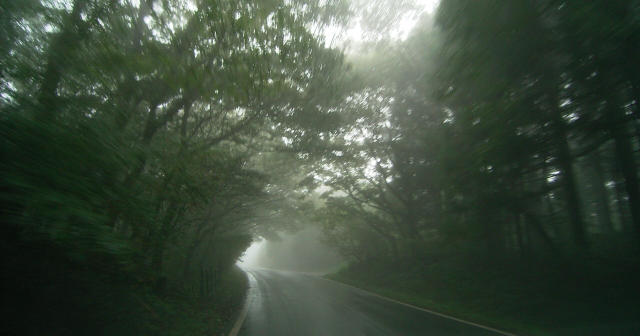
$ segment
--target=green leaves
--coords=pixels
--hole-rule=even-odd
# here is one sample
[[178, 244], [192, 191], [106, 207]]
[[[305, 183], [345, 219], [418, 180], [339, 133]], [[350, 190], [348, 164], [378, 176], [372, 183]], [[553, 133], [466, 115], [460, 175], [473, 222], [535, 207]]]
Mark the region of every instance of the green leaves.
[[[344, 1], [293, 2], [287, 1], [196, 1], [76, 1], [64, 6], [34, 1], [2, 6], [3, 49], [0, 58], [3, 70], [0, 83], [3, 171], [2, 202], [12, 209], [5, 219], [23, 234], [21, 240], [40, 239], [54, 243], [72, 259], [85, 264], [112, 256], [154, 281], [168, 273], [162, 261], [170, 250], [172, 260], [195, 246], [195, 253], [219, 253], [227, 268], [248, 241], [243, 237], [229, 255], [215, 249], [221, 240], [259, 231], [255, 217], [278, 216], [277, 212], [296, 212], [284, 202], [271, 204], [274, 209], [264, 209], [260, 206], [279, 197], [268, 188], [276, 189], [274, 170], [253, 170], [251, 156], [274, 147], [273, 136], [291, 131], [305, 136], [294, 141], [309, 144], [316, 132], [329, 132], [336, 128], [339, 118], [331, 109], [339, 99], [343, 60], [341, 52], [325, 48], [318, 27], [343, 19]], [[283, 188], [289, 200], [295, 198], [296, 182], [279, 181], [278, 188]], [[178, 284], [183, 271], [170, 271], [171, 280]], [[204, 242], [216, 241], [213, 251], [201, 248]], [[170, 241], [176, 244], [176, 249], [167, 248]]]

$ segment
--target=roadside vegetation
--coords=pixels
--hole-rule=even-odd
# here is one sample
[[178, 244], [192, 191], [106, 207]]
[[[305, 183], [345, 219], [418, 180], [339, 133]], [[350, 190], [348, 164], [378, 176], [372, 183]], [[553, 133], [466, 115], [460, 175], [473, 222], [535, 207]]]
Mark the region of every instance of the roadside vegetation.
[[457, 258], [450, 255], [419, 262], [373, 261], [366, 263], [358, 263], [326, 277], [348, 284], [406, 303], [465, 320], [519, 335], [634, 335], [640, 326], [637, 317], [640, 313], [636, 303], [640, 297], [633, 288], [640, 276], [636, 270], [628, 274], [629, 265], [619, 265], [620, 260], [574, 260], [561, 262], [544, 260], [524, 262], [520, 260], [493, 262], [471, 258]]
[[[24, 0], [0, 2], [0, 256], [2, 263], [3, 318], [0, 333], [28, 335], [102, 334], [107, 335], [208, 335], [225, 331], [246, 290], [246, 278], [233, 266], [252, 241], [261, 238], [277, 240], [278, 232], [293, 232], [311, 224], [322, 230], [324, 242], [349, 262], [349, 267], [333, 277], [406, 301], [496, 327], [531, 334], [625, 334], [640, 320], [637, 302], [640, 261], [640, 184], [637, 177], [640, 146], [640, 5], [635, 0], [566, 1], [562, 0], [498, 1], [443, 0], [434, 14], [422, 14], [414, 0], [387, 0]], [[415, 18], [417, 23], [405, 34], [399, 28]], [[358, 35], [356, 42], [335, 32]]]
[[295, 163], [300, 143], [312, 144], [315, 133], [334, 127], [329, 105], [341, 95], [334, 93], [345, 71], [341, 52], [326, 46], [318, 28], [330, 24], [339, 25], [346, 12], [343, 1], [301, 2], [279, 1], [147, 0], [24, 0], [0, 2], [0, 201], [2, 277], [2, 335], [210, 335], [223, 332], [245, 293], [246, 277], [233, 266], [255, 236], [266, 235], [294, 223], [298, 212], [297, 182], [305, 177], [303, 165]]
[[326, 240], [352, 261], [350, 267], [331, 277], [430, 309], [520, 333], [536, 335], [631, 335], [637, 332], [640, 312], [637, 308], [640, 255], [640, 198], [638, 180], [640, 96], [638, 18], [640, 8], [634, 1], [480, 1], [443, 0], [433, 17], [425, 15], [405, 40], [382, 40], [350, 58], [363, 79], [362, 86], [345, 100], [341, 110], [353, 120], [334, 141], [338, 147], [317, 178], [326, 187], [316, 213], [316, 221], [325, 228]]

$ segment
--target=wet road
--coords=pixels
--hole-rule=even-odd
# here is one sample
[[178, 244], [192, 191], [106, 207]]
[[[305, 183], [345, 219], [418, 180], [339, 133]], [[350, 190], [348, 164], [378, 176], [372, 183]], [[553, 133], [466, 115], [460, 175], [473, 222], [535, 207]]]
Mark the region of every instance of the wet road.
[[248, 311], [238, 335], [247, 336], [286, 336], [291, 335], [312, 336], [407, 335], [505, 335], [500, 333], [433, 314], [384, 299], [364, 291], [315, 276], [291, 272], [257, 269], [248, 269], [250, 288], [247, 300]]

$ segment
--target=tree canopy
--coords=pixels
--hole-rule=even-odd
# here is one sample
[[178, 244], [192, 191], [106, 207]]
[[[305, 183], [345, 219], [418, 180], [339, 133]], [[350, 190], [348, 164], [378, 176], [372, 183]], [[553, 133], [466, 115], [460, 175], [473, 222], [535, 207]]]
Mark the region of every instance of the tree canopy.
[[[52, 303], [62, 296], [41, 283], [77, 284], [110, 292], [110, 280], [163, 299], [174, 293], [196, 300], [222, 297], [218, 285], [253, 239], [296, 229], [310, 220], [322, 228], [327, 242], [354, 263], [378, 260], [418, 263], [448, 251], [490, 260], [550, 258], [574, 260], [596, 256], [636, 258], [640, 242], [640, 189], [637, 164], [640, 145], [640, 21], [638, 1], [494, 1], [443, 0], [434, 14], [423, 14], [405, 39], [394, 30], [417, 11], [414, 1], [280, 0], [254, 1], [186, 0], [24, 0], [0, 2], [0, 97], [2, 244], [7, 273], [18, 274], [4, 286], [20, 288], [19, 296], [34, 290]], [[328, 39], [327, 32], [355, 24], [361, 28], [362, 40], [352, 49]], [[52, 334], [66, 334], [65, 321], [57, 315], [46, 322]], [[125, 328], [131, 334], [168, 332], [142, 326]], [[32, 307], [26, 302], [11, 314], [22, 315]], [[156, 311], [138, 297], [136, 309]], [[90, 307], [85, 298], [67, 305]], [[123, 303], [114, 297], [113, 308]]]

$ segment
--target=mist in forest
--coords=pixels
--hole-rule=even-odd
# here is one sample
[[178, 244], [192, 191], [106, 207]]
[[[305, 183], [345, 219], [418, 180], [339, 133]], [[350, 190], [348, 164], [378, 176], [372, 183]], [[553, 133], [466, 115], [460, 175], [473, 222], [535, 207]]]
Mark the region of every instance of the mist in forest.
[[0, 255], [2, 292], [14, 296], [2, 300], [0, 335], [226, 335], [249, 290], [248, 268], [285, 270], [307, 280], [316, 274], [389, 296], [403, 302], [526, 335], [637, 335], [640, 325], [640, 1], [636, 0], [441, 0], [0, 0]]
[[263, 268], [321, 274], [335, 271], [345, 264], [344, 258], [337, 254], [335, 250], [323, 242], [323, 235], [316, 227], [308, 227], [293, 233], [279, 233], [276, 238], [272, 238], [271, 240], [263, 239], [253, 242], [251, 246], [247, 249], [239, 260], [237, 264], [244, 268]]

